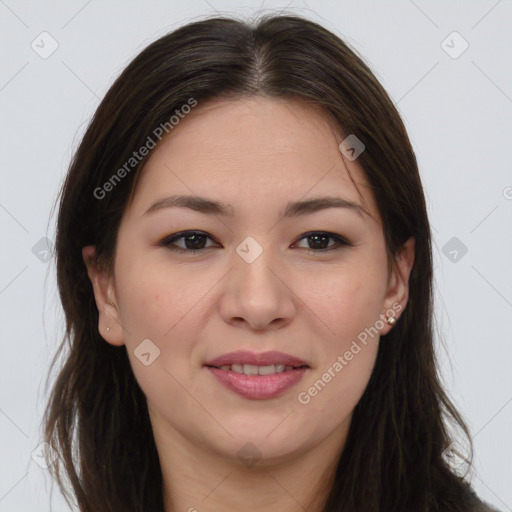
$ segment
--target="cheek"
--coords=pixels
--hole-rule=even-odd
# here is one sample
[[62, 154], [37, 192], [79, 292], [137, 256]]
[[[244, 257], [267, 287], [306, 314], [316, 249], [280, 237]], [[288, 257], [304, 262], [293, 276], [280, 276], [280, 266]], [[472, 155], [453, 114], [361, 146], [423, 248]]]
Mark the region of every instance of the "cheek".
[[315, 286], [304, 277], [302, 292], [303, 301], [317, 316], [317, 325], [323, 325], [325, 334], [318, 337], [316, 350], [320, 355], [319, 364], [309, 378], [300, 388], [298, 397], [299, 409], [303, 411], [314, 425], [316, 415], [321, 415], [326, 421], [324, 425], [316, 424], [315, 428], [321, 430], [333, 428], [348, 418], [365, 390], [374, 367], [379, 341], [379, 331], [383, 326], [380, 316], [382, 304], [383, 279], [369, 272], [356, 272], [352, 267], [350, 271], [342, 270], [323, 279], [321, 275], [315, 275]]
[[[206, 284], [204, 280], [185, 278], [184, 273], [168, 267], [164, 269], [156, 265], [144, 265], [140, 259], [141, 265], [131, 264], [122, 274], [120, 265], [118, 293], [121, 317], [125, 330], [125, 345], [136, 380], [148, 399], [165, 409], [170, 397], [180, 410], [193, 406], [184, 391], [182, 385], [189, 387], [192, 371], [190, 363], [195, 345], [194, 340], [199, 338], [202, 322], [202, 299]], [[149, 353], [145, 361], [143, 355]]]
[[384, 287], [383, 276], [376, 275], [363, 269], [359, 270], [348, 266], [338, 271], [330, 270], [324, 274], [320, 273], [298, 276], [297, 294], [305, 304], [307, 310], [313, 313], [322, 329], [324, 339], [332, 342], [334, 347], [341, 349], [351, 340], [355, 338], [366, 328], [373, 326], [379, 318], [381, 312]]
[[[374, 367], [379, 345], [379, 338], [378, 333], [369, 335], [370, 329], [358, 326], [355, 322], [351, 325], [338, 323], [339, 334], [335, 342], [331, 343], [324, 339], [323, 343], [321, 360], [301, 386], [296, 397], [298, 410], [314, 430], [320, 435], [336, 428], [350, 418], [353, 410], [362, 396], [367, 386]], [[353, 322], [352, 316], [346, 322]], [[323, 418], [320, 423], [317, 418]]]
[[121, 308], [121, 315], [130, 333], [131, 342], [136, 342], [140, 336], [154, 338], [165, 344], [167, 340], [173, 337], [173, 333], [180, 328], [180, 324], [186, 323], [188, 315], [201, 307], [201, 299], [205, 292], [208, 283], [203, 279], [195, 278], [175, 267], [167, 265], [144, 264], [141, 259], [139, 264], [134, 262], [124, 269], [120, 261], [117, 291]]
[[323, 368], [318, 368], [313, 377], [302, 386], [297, 397], [296, 409], [313, 431], [312, 436], [316, 434], [323, 436], [349, 421], [355, 407], [361, 398], [368, 384], [375, 362], [378, 346], [377, 342], [372, 345], [364, 346], [360, 343], [347, 351], [352, 354], [350, 360], [347, 359], [345, 351], [329, 360]]

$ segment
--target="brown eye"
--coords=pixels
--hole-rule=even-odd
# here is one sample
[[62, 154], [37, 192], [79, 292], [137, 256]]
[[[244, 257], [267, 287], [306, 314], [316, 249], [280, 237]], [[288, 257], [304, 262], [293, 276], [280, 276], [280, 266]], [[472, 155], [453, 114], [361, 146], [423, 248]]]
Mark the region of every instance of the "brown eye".
[[[160, 242], [159, 245], [175, 252], [194, 254], [216, 246], [206, 246], [208, 239], [213, 240], [210, 236], [202, 232], [192, 231], [184, 231], [169, 236]], [[338, 249], [344, 246], [353, 246], [350, 242], [344, 238], [333, 233], [325, 232], [310, 232], [303, 235], [299, 240], [305, 240], [309, 247], [298, 247], [314, 253], [325, 252]], [[175, 242], [182, 241], [180, 246]], [[331, 239], [334, 243], [330, 244]]]
[[[185, 231], [170, 236], [164, 239], [159, 245], [163, 246], [172, 251], [194, 253], [196, 253], [211, 247], [205, 245], [208, 239], [212, 239], [207, 235], [201, 232], [189, 231]], [[176, 245], [175, 242], [182, 239], [184, 246], [181, 247]]]
[[[310, 252], [323, 252], [332, 250], [337, 249], [343, 246], [348, 246], [353, 245], [342, 237], [338, 235], [332, 233], [326, 232], [310, 232], [302, 236], [299, 240], [306, 240], [309, 247], [304, 248]], [[335, 240], [335, 244], [329, 245], [329, 239]]]

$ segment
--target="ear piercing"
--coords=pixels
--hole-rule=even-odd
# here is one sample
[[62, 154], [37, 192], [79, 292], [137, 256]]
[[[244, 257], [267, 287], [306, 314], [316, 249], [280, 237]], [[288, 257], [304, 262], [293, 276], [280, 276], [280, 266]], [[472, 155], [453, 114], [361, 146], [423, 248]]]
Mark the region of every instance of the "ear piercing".
[[392, 316], [390, 316], [387, 318], [387, 322], [391, 325], [395, 324], [396, 323], [396, 319]]
[[110, 327], [107, 327], [106, 330], [107, 334], [110, 330]]

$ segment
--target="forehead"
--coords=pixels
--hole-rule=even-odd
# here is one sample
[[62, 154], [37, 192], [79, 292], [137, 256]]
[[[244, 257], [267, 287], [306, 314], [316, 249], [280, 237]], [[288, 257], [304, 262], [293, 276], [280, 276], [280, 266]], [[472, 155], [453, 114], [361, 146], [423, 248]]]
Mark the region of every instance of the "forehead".
[[[360, 165], [343, 157], [337, 146], [346, 137], [324, 111], [301, 100], [250, 97], [233, 100], [214, 100], [198, 106], [189, 114], [183, 117], [159, 146], [153, 150], [139, 178], [132, 207], [140, 213], [156, 200], [178, 193], [221, 199], [226, 203], [242, 208], [263, 200], [267, 206], [275, 200], [277, 209], [285, 202], [316, 196], [335, 195], [360, 204], [376, 219], [378, 212], [364, 172]], [[356, 190], [348, 171], [357, 185]], [[357, 188], [363, 196], [362, 201]]]

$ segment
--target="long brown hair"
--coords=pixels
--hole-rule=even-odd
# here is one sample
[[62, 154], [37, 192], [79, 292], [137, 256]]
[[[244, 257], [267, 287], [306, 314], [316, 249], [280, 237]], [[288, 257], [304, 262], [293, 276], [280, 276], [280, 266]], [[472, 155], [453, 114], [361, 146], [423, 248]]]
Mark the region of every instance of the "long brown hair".
[[173, 113], [193, 97], [199, 106], [210, 99], [261, 94], [269, 98], [300, 98], [324, 110], [345, 134], [355, 134], [366, 146], [358, 159], [372, 188], [381, 215], [389, 261], [393, 262], [407, 238], [415, 237], [415, 259], [409, 282], [409, 302], [395, 326], [381, 341], [372, 377], [353, 413], [350, 429], [324, 509], [329, 512], [408, 511], [436, 511], [451, 512], [467, 510], [465, 481], [446, 463], [442, 453], [451, 442], [446, 425], [451, 424], [469, 440], [468, 430], [440, 383], [434, 354], [431, 233], [417, 162], [403, 123], [392, 101], [361, 57], [341, 39], [318, 24], [295, 15], [267, 15], [252, 23], [230, 18], [210, 18], [181, 27], [150, 44], [122, 72], [101, 102], [74, 156], [60, 194], [56, 243], [57, 283], [66, 320], [66, 333], [51, 366], [63, 359], [51, 391], [44, 421], [44, 438], [61, 456], [50, 468], [67, 499], [75, 500], [81, 512], [163, 512], [162, 475], [144, 395], [136, 382], [124, 346], [116, 348], [103, 340], [98, 331], [98, 312], [81, 251], [85, 245], [96, 245], [98, 264], [112, 270], [118, 226], [134, 192], [138, 177], [147, 157], [115, 184], [115, 189], [98, 199], [98, 191], [130, 158]]

